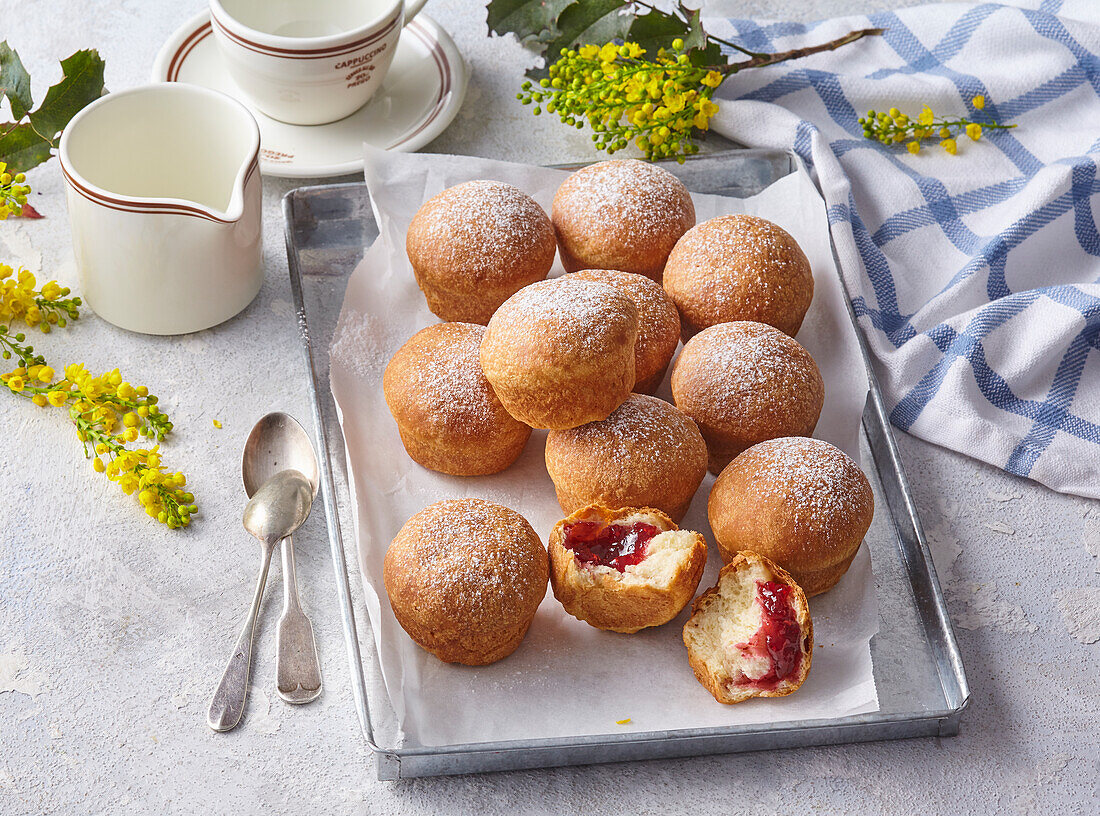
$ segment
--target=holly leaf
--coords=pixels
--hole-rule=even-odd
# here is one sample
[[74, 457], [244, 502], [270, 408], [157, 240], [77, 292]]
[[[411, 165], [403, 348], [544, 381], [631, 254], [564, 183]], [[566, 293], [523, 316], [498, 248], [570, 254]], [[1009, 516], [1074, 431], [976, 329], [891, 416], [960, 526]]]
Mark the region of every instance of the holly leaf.
[[24, 117], [33, 105], [29, 74], [23, 65], [16, 51], [10, 48], [5, 40], [0, 45], [0, 94], [8, 99], [14, 120], [19, 121]]
[[75, 114], [91, 102], [99, 98], [104, 93], [104, 63], [96, 50], [82, 50], [61, 61], [63, 76], [61, 81], [50, 87], [39, 108], [30, 114], [30, 121], [35, 130], [53, 147], [57, 146], [60, 132]]
[[601, 44], [625, 37], [634, 18], [631, 14], [624, 14], [623, 10], [628, 8], [630, 4], [621, 0], [584, 0], [568, 5], [558, 17], [555, 35], [546, 45], [546, 65], [540, 68], [532, 68], [527, 73], [528, 77], [539, 78], [547, 76], [549, 64], [557, 60], [562, 49], [582, 44]]
[[10, 128], [0, 136], [0, 160], [6, 163], [9, 168], [8, 172], [24, 172], [50, 159], [51, 143], [40, 135], [29, 123], [23, 123]]
[[701, 9], [691, 9], [680, 2], [679, 9], [680, 15], [686, 20], [687, 30], [682, 36], [687, 50], [705, 49], [712, 44], [717, 50], [717, 43], [708, 43], [705, 31], [701, 22]]
[[635, 18], [625, 38], [637, 43], [646, 50], [648, 58], [653, 58], [660, 48], [669, 48], [673, 40], [677, 38], [683, 39], [693, 63], [697, 65], [716, 65], [724, 62], [719, 45], [708, 41], [699, 20], [700, 10], [691, 10], [681, 5], [680, 10], [686, 19], [655, 10]]
[[523, 43], [546, 43], [560, 35], [555, 22], [561, 13], [577, 0], [490, 0], [487, 7], [487, 22], [491, 31], [498, 34], [514, 33]]

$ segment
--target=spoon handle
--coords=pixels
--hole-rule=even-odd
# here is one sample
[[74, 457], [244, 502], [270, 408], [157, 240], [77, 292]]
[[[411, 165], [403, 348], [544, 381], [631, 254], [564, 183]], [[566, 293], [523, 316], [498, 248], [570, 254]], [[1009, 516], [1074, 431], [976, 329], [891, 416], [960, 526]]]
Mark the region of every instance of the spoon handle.
[[231, 730], [238, 725], [242, 717], [248, 693], [248, 683], [255, 626], [271, 561], [273, 547], [265, 543], [263, 547], [262, 562], [253, 600], [244, 626], [212, 700], [208, 715], [208, 725], [215, 731], [223, 732]]
[[322, 683], [319, 662], [312, 625], [301, 607], [298, 593], [292, 536], [288, 536], [281, 543], [281, 554], [283, 570], [284, 604], [277, 631], [277, 692], [282, 699], [292, 704], [304, 704], [316, 699], [320, 695]]

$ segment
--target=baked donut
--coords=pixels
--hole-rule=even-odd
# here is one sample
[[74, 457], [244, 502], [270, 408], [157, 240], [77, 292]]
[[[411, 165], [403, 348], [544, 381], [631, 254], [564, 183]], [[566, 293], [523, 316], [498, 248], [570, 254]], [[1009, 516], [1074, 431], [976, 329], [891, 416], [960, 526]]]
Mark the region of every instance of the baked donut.
[[750, 320], [768, 324], [793, 337], [797, 332], [813, 298], [814, 280], [808, 260], [792, 236], [774, 223], [753, 215], [726, 215], [709, 220], [693, 228], [680, 239], [668, 258], [663, 281], [665, 289], [680, 311], [684, 341], [707, 327], [731, 321]]
[[573, 274], [575, 278], [602, 283], [612, 286], [631, 298], [638, 310], [639, 329], [635, 350], [636, 380], [633, 391], [652, 394], [660, 385], [680, 340], [680, 319], [675, 305], [656, 282], [642, 275], [614, 270], [582, 270]]
[[809, 436], [815, 428], [823, 406], [824, 386], [817, 366], [811, 355], [794, 339], [772, 327], [751, 321], [740, 321], [712, 326], [699, 333], [686, 344], [675, 364], [671, 380], [673, 399], [678, 408], [697, 423], [707, 444], [710, 457], [710, 469], [717, 474], [739, 453], [758, 442], [782, 436]]
[[386, 402], [397, 424], [402, 442], [410, 457], [423, 467], [451, 475], [470, 476], [496, 473], [510, 466], [521, 453], [531, 432], [530, 427], [515, 419], [504, 409], [481, 369], [479, 351], [485, 327], [468, 323], [440, 323], [422, 329], [403, 345], [391, 359], [384, 372], [383, 387]]
[[707, 447], [694, 422], [669, 403], [649, 395], [633, 394], [607, 418], [571, 429], [551, 431], [547, 436], [545, 454], [547, 470], [554, 484], [560, 506], [566, 515], [591, 503], [613, 507], [657, 507], [677, 522], [683, 518], [707, 470]]
[[549, 560], [538, 536], [523, 517], [511, 509], [486, 500], [467, 498], [435, 502], [409, 519], [395, 537], [385, 555], [383, 569], [384, 582], [395, 618], [415, 643], [445, 662], [478, 665], [490, 664], [511, 654], [523, 639], [546, 591]]
[[695, 211], [691, 197], [683, 183], [669, 172], [650, 163], [631, 159], [602, 161], [580, 169], [566, 179], [556, 193], [552, 207], [552, 219], [563, 266], [569, 272], [590, 268], [619, 270], [641, 274], [659, 281], [670, 252], [681, 236], [695, 224]]
[[553, 264], [556, 246], [552, 225], [545, 212], [533, 199], [512, 185], [496, 181], [476, 180], [448, 188], [423, 204], [412, 219], [406, 235], [406, 249], [417, 283], [425, 295], [429, 309], [442, 320], [486, 324], [499, 305], [522, 287], [545, 278]]
[[683, 636], [690, 664], [698, 681], [721, 703], [732, 704], [754, 697], [779, 697], [791, 694], [803, 684], [812, 665], [813, 627], [805, 594], [788, 573], [765, 557], [746, 550], [738, 554], [720, 572], [717, 584], [695, 600], [691, 617], [684, 627]]
[[693, 597], [706, 564], [707, 550], [703, 536], [696, 532], [682, 531], [661, 511], [651, 508], [626, 508], [614, 511], [597, 504], [580, 509], [555, 525], [549, 539], [551, 582], [555, 596], [569, 614], [597, 628], [630, 634], [646, 627], [662, 625], [675, 617]]
[[531, 284], [513, 295], [492, 316], [479, 352], [483, 371], [507, 411], [515, 418], [537, 428], [564, 429], [605, 418], [628, 397], [635, 382], [634, 347], [638, 331], [638, 310], [631, 299], [613, 287], [567, 276]]
[[787, 570], [810, 597], [831, 589], [848, 569], [872, 521], [874, 506], [873, 493], [864, 473], [843, 451], [824, 441], [802, 437], [791, 437], [760, 442], [737, 457], [720, 475], [711, 489], [708, 502], [708, 517], [722, 557], [729, 562], [739, 550], [752, 549]]

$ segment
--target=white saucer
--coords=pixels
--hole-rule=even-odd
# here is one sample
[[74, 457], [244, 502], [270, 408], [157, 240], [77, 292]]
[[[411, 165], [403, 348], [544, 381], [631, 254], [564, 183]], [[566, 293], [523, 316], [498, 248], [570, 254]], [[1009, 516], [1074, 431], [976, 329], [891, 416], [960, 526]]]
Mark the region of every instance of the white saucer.
[[363, 168], [363, 143], [407, 153], [419, 149], [444, 131], [460, 109], [467, 87], [467, 68], [452, 38], [433, 20], [422, 12], [404, 29], [391, 67], [381, 89], [365, 107], [343, 120], [323, 125], [307, 126], [293, 125], [274, 120], [255, 110], [225, 69], [211, 33], [209, 10], [203, 10], [178, 29], [161, 48], [154, 63], [153, 81], [177, 81], [195, 84], [221, 91], [247, 104], [255, 115], [261, 131], [260, 169], [263, 174], [292, 178], [336, 176], [360, 172]]

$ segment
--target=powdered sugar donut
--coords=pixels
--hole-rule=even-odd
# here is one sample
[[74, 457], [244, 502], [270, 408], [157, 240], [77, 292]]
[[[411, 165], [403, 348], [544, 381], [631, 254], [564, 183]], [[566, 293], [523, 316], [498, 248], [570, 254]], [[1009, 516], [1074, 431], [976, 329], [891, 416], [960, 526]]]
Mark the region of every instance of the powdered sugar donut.
[[560, 507], [567, 515], [586, 505], [601, 505], [615, 509], [625, 507], [647, 507], [660, 509], [676, 522], [683, 518], [707, 470], [707, 447], [694, 422], [669, 403], [649, 395], [633, 394], [606, 419], [566, 430], [552, 431], [547, 436], [545, 455], [547, 469], [554, 483]]
[[526, 286], [502, 304], [489, 323], [480, 350], [481, 367], [506, 410], [515, 418], [536, 428], [565, 429], [605, 418], [628, 397], [635, 382], [634, 348], [638, 332], [638, 311], [632, 300], [613, 287], [567, 276]]
[[717, 474], [740, 452], [761, 441], [782, 436], [807, 436], [813, 432], [823, 406], [824, 386], [814, 359], [798, 342], [776, 329], [758, 322], [740, 321], [712, 326], [692, 338], [685, 346], [674, 367], [671, 382], [673, 397], [677, 407], [696, 422], [707, 444], [712, 472]]
[[486, 324], [498, 306], [522, 287], [546, 277], [554, 261], [556, 246], [552, 225], [546, 214], [533, 199], [512, 185], [496, 181], [476, 180], [448, 188], [425, 203], [414, 216], [406, 234], [406, 250], [418, 284], [424, 293], [430, 310], [443, 320]]
[[584, 269], [612, 269], [641, 274], [659, 281], [670, 252], [682, 235], [695, 224], [695, 209], [687, 189], [674, 175], [656, 165], [636, 160], [608, 160], [580, 169], [567, 178], [556, 193], [552, 208], [552, 218], [563, 265], [568, 272]]
[[824, 441], [802, 437], [790, 437], [766, 441], [751, 447], [731, 462], [713, 485], [708, 502], [709, 521], [723, 559], [730, 562], [739, 550], [753, 550], [787, 570], [809, 597], [832, 589], [849, 567], [873, 519], [874, 496], [864, 473], [844, 452]]
[[397, 534], [386, 553], [383, 568], [384, 582], [395, 618], [417, 644], [445, 662], [484, 666], [510, 655], [521, 642], [546, 591], [549, 569], [547, 552], [529, 523], [516, 511], [483, 499], [468, 498], [436, 502], [413, 516]]
[[668, 258], [663, 281], [665, 289], [680, 310], [684, 340], [709, 326], [732, 321], [758, 321], [775, 327], [793, 337], [797, 332], [813, 298], [814, 280], [808, 260], [792, 236], [776, 224], [758, 217], [746, 215], [727, 215], [708, 220], [687, 232], [678, 242]]
[[633, 391], [652, 394], [660, 385], [680, 340], [680, 319], [675, 305], [656, 282], [642, 275], [614, 270], [582, 270], [573, 274], [575, 278], [610, 285], [627, 295], [635, 304], [638, 310], [639, 329], [635, 349], [636, 380]]
[[510, 466], [520, 454], [531, 432], [530, 427], [512, 417], [503, 407], [481, 369], [479, 351], [485, 327], [467, 323], [441, 323], [422, 329], [402, 346], [388, 364], [383, 377], [383, 386], [386, 402], [397, 424], [403, 445], [412, 459], [424, 467], [447, 474], [469, 476], [496, 473]]

